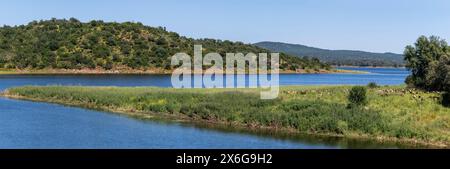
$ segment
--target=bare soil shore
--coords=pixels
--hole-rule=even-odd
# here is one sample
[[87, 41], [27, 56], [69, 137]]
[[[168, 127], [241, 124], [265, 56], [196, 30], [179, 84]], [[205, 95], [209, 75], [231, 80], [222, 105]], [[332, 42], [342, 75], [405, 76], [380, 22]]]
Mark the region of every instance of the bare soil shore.
[[[173, 70], [161, 69], [114, 69], [108, 70], [98, 68], [94, 69], [0, 69], [0, 74], [171, 74]], [[295, 71], [291, 70], [282, 70], [278, 73], [283, 74], [323, 74], [342, 73], [363, 74], [368, 72], [347, 70], [335, 69], [328, 70], [324, 69], [299, 69]], [[199, 73], [194, 73], [197, 74]]]

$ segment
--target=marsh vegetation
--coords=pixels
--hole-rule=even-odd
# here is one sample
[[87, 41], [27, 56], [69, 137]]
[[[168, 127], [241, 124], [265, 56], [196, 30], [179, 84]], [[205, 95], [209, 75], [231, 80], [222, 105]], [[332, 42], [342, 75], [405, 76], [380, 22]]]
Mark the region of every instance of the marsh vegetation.
[[69, 87], [55, 86], [39, 87], [29, 86], [9, 89], [4, 95], [17, 98], [58, 103], [127, 114], [137, 117], [169, 117], [173, 119], [210, 123], [218, 123], [243, 126], [250, 128], [270, 128], [276, 130], [288, 130], [294, 133], [304, 133], [320, 135], [329, 135], [353, 138], [368, 138], [382, 141], [391, 140], [419, 144], [426, 144], [438, 146], [450, 146], [450, 109], [441, 105], [442, 99], [439, 92], [428, 92], [407, 88], [403, 86], [368, 88], [366, 95], [367, 103], [359, 106], [348, 107], [351, 86], [302, 86], [282, 87], [279, 99], [272, 100], [259, 100], [259, 89], [178, 89], [143, 87]]

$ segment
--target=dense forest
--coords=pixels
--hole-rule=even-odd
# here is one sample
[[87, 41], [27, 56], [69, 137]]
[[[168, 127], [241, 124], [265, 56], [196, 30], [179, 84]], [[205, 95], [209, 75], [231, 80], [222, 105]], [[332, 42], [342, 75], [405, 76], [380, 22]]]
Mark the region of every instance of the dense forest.
[[396, 67], [405, 65], [404, 63], [403, 56], [399, 54], [389, 53], [374, 53], [361, 51], [345, 50], [330, 50], [311, 47], [306, 46], [302, 45], [282, 43], [276, 42], [261, 42], [254, 45], [267, 49], [279, 52], [284, 52], [295, 56], [304, 57], [314, 57], [318, 58], [322, 61], [330, 64], [339, 66], [343, 65], [354, 66], [391, 66]]
[[[269, 53], [269, 50], [240, 42], [233, 42], [225, 40], [205, 39], [194, 39], [181, 36], [177, 33], [168, 31], [163, 27], [154, 27], [146, 26], [141, 23], [128, 22], [122, 23], [98, 21], [82, 22], [74, 18], [68, 19], [54, 19], [43, 21], [34, 21], [26, 25], [12, 26], [4, 26], [0, 28], [0, 68], [23, 69], [41, 69], [45, 68], [66, 69], [101, 68], [107, 70], [122, 67], [133, 69], [142, 69], [157, 68], [169, 70], [173, 69], [170, 58], [176, 53], [183, 52], [193, 55], [194, 45], [203, 45], [204, 53], [213, 52], [220, 53], [223, 57], [227, 52], [258, 53]], [[329, 69], [330, 65], [322, 63], [316, 59], [299, 58], [282, 53], [280, 55], [281, 62], [280, 69], [285, 70], [308, 69]]]

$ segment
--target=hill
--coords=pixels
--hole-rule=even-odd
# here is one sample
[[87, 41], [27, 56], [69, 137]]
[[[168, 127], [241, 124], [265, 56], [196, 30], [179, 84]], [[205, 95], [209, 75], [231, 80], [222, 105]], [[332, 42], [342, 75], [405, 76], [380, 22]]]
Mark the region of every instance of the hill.
[[[14, 26], [4, 26], [0, 28], [0, 68], [19, 69], [101, 69], [108, 70], [122, 68], [135, 70], [158, 69], [170, 70], [174, 68], [170, 64], [170, 59], [175, 53], [185, 52], [193, 56], [194, 44], [203, 44], [204, 53], [217, 52], [224, 56], [226, 52], [259, 53], [267, 53], [269, 50], [240, 42], [233, 42], [225, 40], [205, 39], [194, 39], [185, 37], [173, 32], [168, 31], [162, 27], [154, 27], [146, 26], [141, 23], [128, 22], [122, 23], [98, 21], [82, 22], [74, 18], [68, 19], [54, 19], [43, 21], [33, 21], [26, 25]], [[330, 69], [329, 65], [321, 63], [317, 60], [300, 58], [281, 53], [280, 57], [283, 64], [279, 67], [284, 70], [309, 69]]]
[[301, 57], [307, 56], [310, 57], [315, 57], [324, 62], [334, 65], [364, 66], [404, 66], [403, 55], [391, 53], [374, 53], [361, 51], [349, 50], [330, 50], [317, 48], [301, 45], [276, 42], [259, 42], [254, 45], [270, 50], [281, 52]]

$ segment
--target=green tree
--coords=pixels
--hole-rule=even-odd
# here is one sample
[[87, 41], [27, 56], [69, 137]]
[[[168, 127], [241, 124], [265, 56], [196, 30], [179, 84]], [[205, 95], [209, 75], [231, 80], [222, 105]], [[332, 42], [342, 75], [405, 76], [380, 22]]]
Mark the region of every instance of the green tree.
[[408, 85], [428, 90], [442, 90], [446, 87], [445, 82], [448, 81], [448, 69], [449, 63], [450, 49], [446, 41], [438, 37], [434, 36], [429, 37], [421, 36], [413, 46], [407, 46], [404, 53], [406, 63], [406, 67], [412, 71], [412, 75], [407, 78], [406, 82]]

